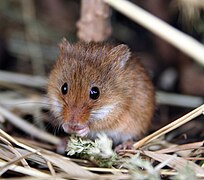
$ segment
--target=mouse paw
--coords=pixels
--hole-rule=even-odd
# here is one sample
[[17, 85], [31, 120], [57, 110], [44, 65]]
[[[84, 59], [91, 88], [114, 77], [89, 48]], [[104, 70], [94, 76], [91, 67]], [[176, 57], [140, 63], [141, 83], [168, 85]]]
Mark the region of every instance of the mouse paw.
[[126, 141], [125, 141], [121, 144], [120, 144], [114, 148], [114, 151], [118, 153], [120, 150], [132, 149], [133, 148], [133, 144], [134, 144], [133, 140], [128, 140]]
[[89, 125], [82, 125], [76, 124], [64, 123], [62, 126], [65, 132], [71, 134], [76, 134], [78, 136], [83, 137], [87, 135], [90, 131], [89, 127], [87, 126]]
[[90, 131], [88, 126], [87, 126], [83, 128], [78, 130], [75, 132], [77, 136], [83, 137], [87, 135]]

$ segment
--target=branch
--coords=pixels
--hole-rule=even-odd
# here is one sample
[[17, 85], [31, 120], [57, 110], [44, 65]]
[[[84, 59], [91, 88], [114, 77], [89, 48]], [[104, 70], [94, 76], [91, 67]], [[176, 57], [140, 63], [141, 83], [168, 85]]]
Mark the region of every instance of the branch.
[[171, 131], [177, 128], [190, 121], [196, 117], [204, 113], [204, 104], [202, 105], [190, 112], [180, 118], [179, 118], [171, 123], [167, 125], [153, 133], [149, 135], [137, 142], [133, 145], [135, 149], [139, 148], [145, 144], [146, 144]]
[[60, 139], [50, 134], [40, 130], [34, 126], [27, 122], [15, 115], [10, 112], [4, 108], [0, 106], [0, 114], [4, 117], [10, 122], [17, 127], [23, 131], [37, 138], [53, 144], [56, 145], [58, 145], [60, 143]]
[[45, 87], [45, 86], [47, 82], [46, 78], [44, 78], [40, 76], [35, 76], [23, 74], [10, 72], [5, 71], [1, 71], [0, 69], [0, 82], [4, 82], [18, 84], [34, 87], [40, 88]]
[[134, 4], [128, 1], [124, 0], [104, 0], [105, 2], [117, 10], [124, 14], [131, 19], [136, 22], [143, 26], [152, 32], [165, 40], [189, 56], [197, 61], [201, 64], [204, 65], [204, 46], [200, 43], [191, 37], [180, 31], [174, 28], [165, 22], [156, 17]]
[[77, 22], [78, 32], [77, 34], [80, 39], [87, 42], [93, 41], [97, 42], [100, 41], [104, 41], [110, 35], [111, 31], [110, 20], [109, 21], [110, 11], [109, 6], [106, 4], [105, 4], [103, 0], [82, 0], [81, 3], [81, 16], [79, 21]]

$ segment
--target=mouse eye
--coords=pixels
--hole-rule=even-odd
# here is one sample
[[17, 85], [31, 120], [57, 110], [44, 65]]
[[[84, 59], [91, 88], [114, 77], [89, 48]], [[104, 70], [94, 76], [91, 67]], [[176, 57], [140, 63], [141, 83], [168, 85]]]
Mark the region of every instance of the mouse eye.
[[61, 91], [63, 95], [66, 95], [68, 91], [68, 84], [66, 83], [64, 83], [61, 88]]
[[92, 87], [90, 91], [90, 98], [94, 100], [98, 99], [98, 98], [100, 94], [99, 88], [97, 87]]

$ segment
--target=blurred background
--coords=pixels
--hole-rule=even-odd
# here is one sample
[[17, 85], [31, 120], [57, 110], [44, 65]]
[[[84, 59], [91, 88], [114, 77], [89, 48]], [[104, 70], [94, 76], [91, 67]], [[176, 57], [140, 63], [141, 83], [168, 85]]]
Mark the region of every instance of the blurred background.
[[[71, 42], [75, 42], [78, 40], [77, 33], [78, 29], [76, 23], [80, 20], [81, 6], [81, 1], [77, 0], [0, 0], [0, 78], [2, 78], [5, 72], [31, 75], [44, 78], [48, 76], [50, 70], [57, 57], [58, 51], [58, 44], [64, 36]], [[111, 9], [111, 14], [110, 21], [112, 29], [112, 33], [107, 40], [110, 43], [126, 43], [131, 49], [131, 51], [137, 53], [146, 68], [149, 72], [157, 91], [168, 93], [164, 95], [167, 99], [161, 103], [158, 103], [156, 110], [155, 117], [152, 125], [151, 132], [163, 126], [176, 118], [181, 116], [203, 103], [204, 87], [204, 71], [203, 66], [198, 63], [167, 43], [139, 25], [113, 9]], [[176, 28], [182, 31], [203, 43], [204, 39], [204, 18], [203, 13], [204, 3], [192, 5], [189, 1], [177, 0], [132, 0], [132, 2], [158, 17]], [[202, 117], [201, 117], [181, 127], [176, 133], [169, 135], [169, 138], [177, 137], [182, 141], [187, 139], [191, 141], [195, 139], [203, 139], [204, 135]], [[45, 94], [47, 89], [39, 84], [35, 88], [26, 91], [12, 86], [11, 83], [0, 83], [0, 103], [9, 101], [7, 99], [3, 101], [5, 94], [12, 99], [8, 92], [13, 91], [17, 91], [24, 95], [28, 93]], [[33, 121], [34, 117], [29, 113], [24, 113], [23, 118]], [[13, 128], [4, 124], [4, 128], [11, 132]], [[177, 100], [172, 103], [168, 103], [173, 98]], [[49, 120], [45, 120], [45, 124], [49, 123]], [[190, 101], [184, 101], [190, 97]], [[182, 103], [181, 94], [184, 100]], [[169, 97], [169, 93], [174, 94]]]

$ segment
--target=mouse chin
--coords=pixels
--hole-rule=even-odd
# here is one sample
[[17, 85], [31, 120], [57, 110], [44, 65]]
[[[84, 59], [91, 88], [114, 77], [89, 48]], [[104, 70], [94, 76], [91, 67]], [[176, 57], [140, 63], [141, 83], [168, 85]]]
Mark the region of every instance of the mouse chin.
[[63, 129], [66, 133], [75, 134], [78, 136], [83, 137], [87, 135], [90, 131], [89, 127], [87, 126], [89, 125], [74, 125], [67, 123], [63, 123], [62, 125]]

